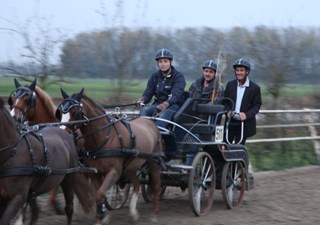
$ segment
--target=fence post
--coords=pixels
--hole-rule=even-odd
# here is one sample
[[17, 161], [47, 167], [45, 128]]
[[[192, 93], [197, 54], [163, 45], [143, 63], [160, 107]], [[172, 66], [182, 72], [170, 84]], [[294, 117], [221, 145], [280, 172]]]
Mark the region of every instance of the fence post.
[[[306, 119], [310, 125], [308, 126], [311, 136], [311, 137], [315, 137], [317, 136], [317, 132], [315, 128], [316, 127], [312, 125], [312, 123], [316, 123], [315, 122], [314, 118], [315, 119], [312, 114], [310, 111], [310, 113], [306, 113], [305, 116]], [[317, 156], [318, 161], [320, 161], [320, 141], [316, 139], [312, 142], [314, 142], [314, 150]]]

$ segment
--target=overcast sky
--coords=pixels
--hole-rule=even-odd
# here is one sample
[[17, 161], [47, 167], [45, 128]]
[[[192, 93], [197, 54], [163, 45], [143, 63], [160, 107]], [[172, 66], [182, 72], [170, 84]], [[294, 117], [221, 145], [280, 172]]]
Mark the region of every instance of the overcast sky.
[[123, 0], [123, 6], [119, 8], [115, 7], [116, 0], [0, 0], [0, 62], [12, 59], [19, 59], [19, 52], [22, 48], [22, 43], [21, 39], [18, 35], [2, 28], [10, 28], [17, 29], [17, 26], [25, 26], [27, 19], [44, 18], [45, 24], [49, 23], [52, 30], [60, 29], [62, 33], [70, 37], [80, 32], [86, 31], [99, 30], [111, 26], [124, 25], [130, 27], [148, 26], [153, 28], [164, 27], [180, 28], [187, 27], [199, 27], [204, 26], [227, 29], [235, 26], [250, 27], [261, 25], [276, 27], [286, 27], [290, 26], [299, 27], [320, 27], [320, 0], [314, 0], [206, 0]]

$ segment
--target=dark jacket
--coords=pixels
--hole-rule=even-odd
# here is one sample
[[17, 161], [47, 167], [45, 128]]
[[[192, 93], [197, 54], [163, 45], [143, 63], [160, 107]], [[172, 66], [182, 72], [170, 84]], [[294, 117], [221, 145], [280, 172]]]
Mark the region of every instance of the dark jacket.
[[143, 94], [144, 102], [149, 103], [154, 95], [155, 97], [154, 103], [160, 104], [165, 101], [168, 101], [170, 105], [175, 104], [181, 105], [184, 101], [184, 90], [186, 83], [184, 75], [178, 71], [171, 65], [171, 75], [165, 77], [160, 70], [159, 70], [150, 76], [147, 86]]
[[[246, 87], [243, 98], [241, 103], [240, 112], [244, 112], [245, 113], [247, 118], [244, 122], [244, 136], [246, 137], [250, 137], [256, 134], [256, 115], [259, 111], [262, 104], [261, 93], [260, 87], [255, 83], [250, 80], [249, 81], [249, 87]], [[232, 99], [233, 102], [236, 103], [237, 95], [237, 84], [238, 86], [237, 80], [232, 80], [227, 83], [225, 90], [225, 97], [228, 98]], [[225, 104], [226, 110], [230, 111], [234, 111], [235, 107], [235, 105], [231, 104], [230, 101], [225, 101]]]
[[210, 85], [203, 89], [204, 79], [205, 78], [201, 77], [200, 78], [193, 82], [190, 87], [189, 89], [190, 97], [200, 99], [198, 98], [204, 99], [208, 99], [208, 102], [212, 100], [211, 99], [213, 91], [214, 85], [215, 87], [215, 99], [214, 103], [217, 104], [221, 103], [222, 99], [224, 96], [224, 89], [220, 84], [219, 86], [219, 82], [214, 83], [216, 82], [214, 80], [208, 84]]

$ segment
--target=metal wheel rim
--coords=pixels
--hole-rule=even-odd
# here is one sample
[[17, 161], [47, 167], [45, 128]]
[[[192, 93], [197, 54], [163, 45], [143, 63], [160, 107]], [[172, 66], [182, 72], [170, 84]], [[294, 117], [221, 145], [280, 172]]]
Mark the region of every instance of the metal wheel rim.
[[204, 152], [199, 152], [195, 157], [192, 164], [193, 168], [190, 173], [189, 178], [188, 193], [189, 191], [189, 199], [193, 213], [198, 216], [206, 215], [210, 210], [212, 206], [214, 194], [215, 189], [216, 179], [215, 169], [213, 161], [211, 157], [208, 153]]
[[223, 168], [222, 177], [221, 188], [223, 197], [225, 204], [228, 209], [231, 209], [240, 205], [242, 202], [244, 196], [245, 186], [245, 170], [243, 166], [240, 162], [226, 162]]

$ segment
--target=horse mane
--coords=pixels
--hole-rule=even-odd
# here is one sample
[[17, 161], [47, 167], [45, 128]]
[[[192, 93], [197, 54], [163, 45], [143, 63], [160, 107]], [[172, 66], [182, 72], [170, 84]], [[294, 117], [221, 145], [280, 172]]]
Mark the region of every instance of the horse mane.
[[87, 101], [96, 108], [100, 111], [101, 111], [101, 113], [105, 114], [105, 111], [102, 106], [93, 101], [91, 98], [84, 94], [83, 93], [82, 100], [83, 100]]
[[[3, 98], [0, 98], [0, 110], [4, 112], [3, 113], [7, 114], [7, 118], [10, 122], [12, 126], [12, 127], [16, 127], [16, 124], [14, 119], [10, 114], [6, 107], [5, 106], [5, 100], [4, 102]], [[1, 116], [2, 118], [2, 113]]]
[[55, 106], [53, 102], [51, 97], [42, 89], [38, 86], [36, 86], [35, 89], [36, 94], [39, 98], [39, 100], [43, 103], [44, 107], [47, 111], [48, 115], [49, 115], [54, 118], [55, 118]]

